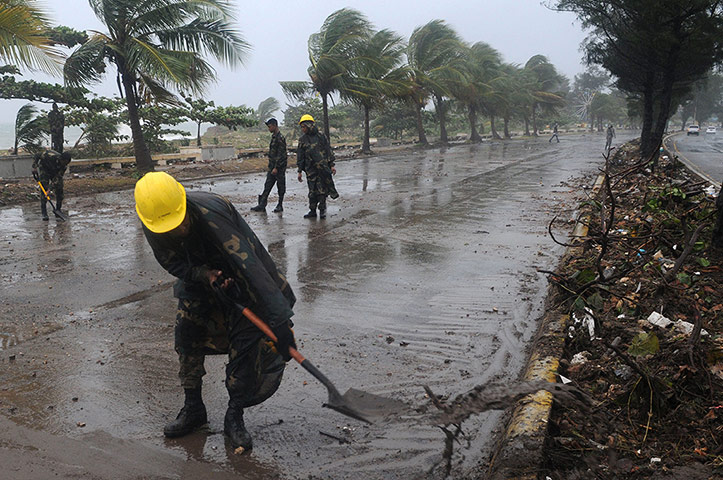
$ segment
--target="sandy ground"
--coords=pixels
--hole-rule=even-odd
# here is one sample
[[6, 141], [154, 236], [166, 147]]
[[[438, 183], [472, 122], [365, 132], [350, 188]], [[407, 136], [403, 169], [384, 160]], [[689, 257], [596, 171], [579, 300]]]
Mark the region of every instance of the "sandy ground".
[[[3, 244], [0, 275], [0, 453], [4, 478], [360, 478], [438, 478], [444, 434], [419, 414], [391, 423], [367, 425], [320, 407], [326, 399], [326, 390], [298, 365], [289, 364], [281, 388], [269, 401], [247, 410], [246, 422], [256, 444], [252, 452], [238, 457], [228, 450], [221, 431], [227, 397], [223, 381], [224, 357], [207, 358], [204, 392], [210, 428], [174, 442], [163, 439], [162, 425], [176, 414], [182, 400], [172, 342], [175, 304], [170, 287], [172, 278], [157, 265], [135, 218], [131, 190], [68, 198], [69, 222], [41, 222], [36, 203], [0, 209], [0, 240]], [[331, 203], [327, 220], [305, 221], [306, 188], [290, 174], [284, 214], [248, 212], [263, 184], [263, 173], [186, 182], [187, 188], [209, 190], [228, 196], [261, 238], [297, 293], [294, 322], [300, 350], [343, 390], [350, 386], [419, 406], [427, 404], [422, 385], [429, 385], [435, 392], [456, 395], [488, 381], [514, 381], [526, 361], [526, 350], [541, 317], [547, 282], [535, 269], [552, 269], [563, 251], [547, 237], [547, 225], [554, 214], [570, 220], [601, 160], [602, 136], [561, 136], [561, 143], [549, 144], [546, 138], [390, 154], [339, 162], [336, 180], [341, 197]], [[465, 422], [466, 442], [455, 456], [454, 474], [458, 479], [483, 472], [500, 431], [502, 412], [488, 412]]]

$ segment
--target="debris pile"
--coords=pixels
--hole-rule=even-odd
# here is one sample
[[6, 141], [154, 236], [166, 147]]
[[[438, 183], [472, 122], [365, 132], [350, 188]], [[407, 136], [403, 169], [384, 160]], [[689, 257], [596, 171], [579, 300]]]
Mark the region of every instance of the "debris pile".
[[573, 478], [719, 478], [723, 473], [723, 360], [723, 248], [713, 246], [714, 227], [717, 219], [716, 190], [692, 175], [670, 156], [640, 160], [636, 144], [628, 144], [606, 161], [603, 187], [586, 202], [584, 218], [588, 230], [550, 277], [554, 293], [551, 306], [571, 317], [559, 373], [562, 381], [572, 383], [593, 398], [594, 406], [587, 412], [557, 404], [553, 409], [546, 448], [545, 476], [551, 480]]

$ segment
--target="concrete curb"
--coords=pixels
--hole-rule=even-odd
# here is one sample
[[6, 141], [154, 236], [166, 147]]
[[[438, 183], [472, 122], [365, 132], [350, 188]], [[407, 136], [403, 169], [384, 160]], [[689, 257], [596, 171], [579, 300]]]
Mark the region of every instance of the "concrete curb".
[[[521, 399], [514, 408], [502, 439], [490, 465], [491, 478], [497, 480], [536, 480], [543, 459], [544, 443], [553, 400], [552, 393], [542, 390]], [[564, 346], [566, 327], [570, 316], [546, 312], [540, 324], [522, 381], [545, 381], [557, 384], [557, 371]], [[589, 214], [585, 214], [578, 220], [571, 235], [574, 241], [586, 236], [588, 231]], [[592, 188], [593, 193], [597, 193], [603, 185], [604, 176], [599, 175]], [[562, 260], [567, 256], [567, 251]]]

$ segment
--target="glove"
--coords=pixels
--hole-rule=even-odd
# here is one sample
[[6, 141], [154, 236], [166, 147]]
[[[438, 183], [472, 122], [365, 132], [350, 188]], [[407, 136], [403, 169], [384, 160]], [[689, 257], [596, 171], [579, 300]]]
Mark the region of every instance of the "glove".
[[289, 347], [292, 347], [296, 349], [296, 345], [293, 333], [289, 326], [289, 322], [284, 322], [283, 324], [272, 327], [272, 332], [277, 336], [276, 347], [279, 353], [286, 362], [292, 359], [289, 351]]

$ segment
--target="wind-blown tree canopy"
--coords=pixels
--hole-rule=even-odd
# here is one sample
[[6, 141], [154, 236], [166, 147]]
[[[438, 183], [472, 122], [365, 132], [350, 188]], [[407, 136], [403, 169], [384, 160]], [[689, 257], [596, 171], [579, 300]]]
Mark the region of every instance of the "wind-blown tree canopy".
[[416, 28], [410, 37], [407, 52], [410, 73], [409, 78], [411, 85], [409, 92], [409, 97], [416, 106], [419, 138], [419, 143], [428, 144], [424, 130], [421, 112], [430, 97], [434, 98], [438, 118], [440, 123], [441, 141], [446, 142], [445, 111], [444, 97], [449, 95], [453, 85], [464, 81], [464, 55], [465, 47], [455, 31], [442, 20], [433, 20], [423, 26]]
[[553, 3], [557, 10], [574, 12], [585, 26], [593, 31], [584, 46], [589, 64], [601, 65], [617, 78], [616, 86], [630, 95], [642, 99], [643, 123], [641, 135], [641, 154], [652, 157], [660, 144], [671, 109], [671, 105], [675, 90], [690, 88], [693, 82], [706, 75], [710, 68], [723, 58], [723, 3], [713, 0], [690, 0], [683, 2], [676, 0], [634, 0], [620, 1], [598, 0], [560, 0]]
[[194, 94], [200, 93], [215, 77], [215, 71], [204, 57], [211, 56], [232, 67], [241, 64], [249, 46], [233, 26], [229, 1], [221, 0], [90, 0], [90, 4], [96, 15], [107, 27], [108, 33], [96, 32], [67, 59], [64, 70], [66, 82], [70, 87], [100, 81], [108, 65], [115, 65], [121, 95], [126, 100], [137, 166], [143, 172], [153, 170], [150, 153], [143, 136], [138, 107], [152, 102], [172, 104], [179, 102], [170, 89], [180, 90]]
[[494, 86], [493, 81], [500, 76], [501, 56], [494, 48], [483, 42], [478, 42], [469, 47], [464, 56], [465, 60], [464, 69], [465, 74], [462, 82], [458, 82], [452, 86], [452, 95], [467, 108], [467, 113], [470, 126], [470, 142], [480, 142], [481, 138], [477, 129], [477, 116], [485, 104], [490, 105], [500, 98], [500, 94]]
[[188, 95], [184, 97], [186, 105], [180, 107], [182, 111], [181, 115], [196, 123], [197, 125], [197, 146], [201, 146], [201, 138], [200, 129], [202, 123], [210, 123], [218, 125], [222, 125], [233, 130], [240, 126], [248, 127], [252, 126], [256, 123], [252, 109], [244, 106], [215, 107], [214, 101], [207, 101], [200, 99], [194, 99]]
[[550, 63], [546, 57], [542, 55], [535, 55], [528, 60], [524, 66], [524, 70], [529, 73], [530, 77], [534, 82], [531, 94], [533, 99], [531, 109], [531, 113], [533, 128], [533, 135], [537, 135], [538, 131], [536, 119], [538, 108], [543, 108], [549, 111], [565, 105], [564, 96], [562, 92], [563, 88], [566, 84], [566, 80], [563, 76], [559, 75], [554, 65]]
[[362, 108], [364, 112], [364, 132], [362, 146], [362, 153], [370, 153], [370, 111], [376, 107], [382, 107], [388, 100], [402, 96], [406, 90], [407, 68], [402, 64], [405, 47], [402, 37], [387, 29], [383, 29], [372, 34], [367, 41], [360, 44], [357, 52], [357, 56], [351, 64], [351, 75], [341, 93], [342, 98], [349, 101]]
[[56, 26], [49, 29], [48, 34], [50, 41], [53, 45], [61, 45], [70, 48], [80, 45], [88, 41], [88, 34], [84, 31], [78, 31], [66, 26]]
[[41, 70], [53, 74], [61, 72], [62, 54], [52, 46], [53, 42], [49, 37], [49, 21], [46, 15], [34, 0], [1, 0], [0, 5], [0, 61], [6, 63], [34, 70]]
[[277, 99], [273, 97], [268, 97], [260, 103], [255, 113], [255, 116], [259, 124], [263, 124], [265, 121], [274, 116], [274, 113], [280, 110], [281, 106]]
[[313, 34], [309, 37], [308, 46], [310, 65], [307, 70], [310, 78], [310, 82], [280, 82], [285, 94], [295, 100], [302, 100], [311, 93], [317, 92], [321, 95], [324, 126], [324, 132], [329, 138], [328, 100], [331, 93], [343, 90], [344, 86], [350, 75], [349, 68], [358, 55], [358, 49], [360, 44], [366, 41], [370, 34], [371, 28], [370, 23], [363, 14], [356, 10], [345, 8], [332, 13], [324, 22], [319, 32]]
[[14, 143], [13, 154], [17, 156], [19, 147], [21, 143], [26, 150], [34, 150], [39, 148], [40, 142], [44, 136], [48, 133], [48, 127], [46, 115], [37, 116], [38, 110], [33, 104], [26, 104], [21, 107], [16, 116], [14, 131]]

